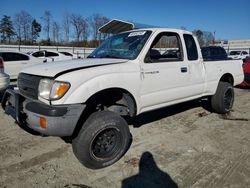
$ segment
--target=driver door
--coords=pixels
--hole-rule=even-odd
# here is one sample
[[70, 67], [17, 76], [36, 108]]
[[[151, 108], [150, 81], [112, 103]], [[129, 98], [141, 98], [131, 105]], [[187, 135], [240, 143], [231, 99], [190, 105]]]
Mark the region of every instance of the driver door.
[[142, 79], [141, 92], [141, 97], [142, 111], [150, 109], [150, 107], [155, 106], [164, 106], [164, 104], [177, 100], [180, 100], [187, 97], [189, 92], [188, 84], [190, 77], [188, 66], [188, 62], [184, 60], [183, 50], [180, 36], [176, 33], [172, 32], [165, 32], [158, 34], [152, 44], [146, 56], [141, 68]]

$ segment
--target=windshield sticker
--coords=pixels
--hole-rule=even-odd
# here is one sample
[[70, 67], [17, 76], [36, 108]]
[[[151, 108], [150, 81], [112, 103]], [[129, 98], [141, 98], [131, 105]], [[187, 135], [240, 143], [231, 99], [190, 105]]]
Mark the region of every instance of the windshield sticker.
[[133, 32], [128, 35], [128, 37], [138, 36], [142, 36], [143, 35], [147, 32], [145, 31], [139, 31], [137, 32]]

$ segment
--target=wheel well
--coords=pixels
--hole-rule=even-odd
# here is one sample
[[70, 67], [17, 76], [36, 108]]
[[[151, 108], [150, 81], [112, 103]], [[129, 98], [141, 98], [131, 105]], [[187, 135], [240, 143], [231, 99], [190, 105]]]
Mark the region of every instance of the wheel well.
[[234, 80], [232, 75], [230, 73], [226, 73], [228, 74], [224, 74], [221, 78], [220, 81], [225, 82], [231, 83], [233, 85], [234, 84]]
[[135, 116], [137, 111], [137, 108], [135, 100], [131, 93], [130, 93], [126, 90], [119, 88], [109, 88], [111, 89], [106, 89], [98, 92], [91, 96], [86, 102], [86, 107], [78, 121], [78, 122], [72, 135], [69, 139], [70, 140], [71, 140], [77, 136], [82, 127], [84, 123], [93, 112], [105, 110], [114, 112], [126, 118]]
[[136, 103], [134, 97], [127, 91], [123, 89], [119, 88], [109, 88], [111, 89], [106, 89], [98, 92], [89, 98], [86, 103], [87, 107], [91, 112], [95, 111], [99, 111], [106, 110], [115, 112], [121, 115], [122, 116], [128, 116], [132, 117], [136, 115]]

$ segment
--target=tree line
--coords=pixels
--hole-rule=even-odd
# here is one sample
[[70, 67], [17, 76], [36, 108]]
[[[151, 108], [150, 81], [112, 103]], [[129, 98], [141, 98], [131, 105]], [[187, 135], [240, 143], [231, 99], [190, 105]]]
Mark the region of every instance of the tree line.
[[[47, 10], [42, 15], [39, 20], [35, 19], [27, 12], [22, 10], [14, 15], [12, 19], [9, 15], [4, 15], [0, 21], [0, 42], [3, 44], [34, 45], [59, 45], [76, 46], [95, 47], [99, 45], [101, 41], [107, 38], [109, 36], [107, 34], [99, 33], [98, 30], [101, 26], [108, 22], [110, 19], [105, 16], [98, 14], [94, 14], [91, 16], [86, 18], [79, 14], [64, 12], [62, 16], [61, 22], [55, 21], [51, 12]], [[197, 38], [201, 46], [204, 45], [214, 44], [215, 40], [215, 33], [203, 31], [198, 29], [193, 31]], [[45, 33], [41, 39], [40, 37], [42, 31]], [[185, 29], [185, 27], [181, 27], [181, 29]]]
[[[86, 18], [79, 14], [64, 12], [62, 18], [61, 22], [55, 21], [51, 12], [47, 10], [44, 13], [40, 18], [40, 21], [34, 18], [27, 12], [22, 10], [14, 15], [12, 19], [9, 15], [4, 15], [0, 21], [0, 40], [2, 44], [8, 44], [31, 45], [35, 44], [38, 45], [62, 45], [77, 46], [96, 47], [99, 43], [100, 40], [107, 38], [107, 34], [103, 34], [98, 32], [99, 27], [100, 27], [109, 21], [110, 19], [105, 16], [98, 14], [94, 14], [91, 16]], [[44, 37], [40, 38], [42, 30], [44, 33]]]

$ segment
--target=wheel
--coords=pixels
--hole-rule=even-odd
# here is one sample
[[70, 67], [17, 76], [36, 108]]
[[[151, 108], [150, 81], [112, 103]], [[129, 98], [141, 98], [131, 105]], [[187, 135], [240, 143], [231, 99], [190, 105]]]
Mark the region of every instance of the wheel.
[[93, 169], [98, 169], [106, 167], [111, 165], [120, 159], [124, 155], [128, 148], [130, 143], [131, 138], [127, 122], [123, 118], [117, 114], [113, 112], [107, 111], [100, 111], [92, 114], [86, 121], [82, 127], [78, 135], [72, 142], [72, 146], [74, 154], [81, 163], [88, 168]]
[[214, 94], [211, 98], [211, 106], [213, 111], [220, 114], [225, 114], [229, 112], [232, 109], [234, 100], [234, 90], [232, 84], [231, 84], [227, 82], [219, 82], [215, 95]]

